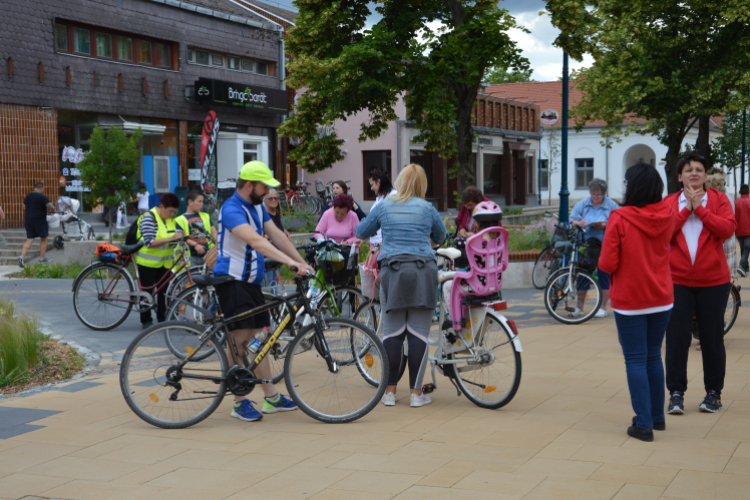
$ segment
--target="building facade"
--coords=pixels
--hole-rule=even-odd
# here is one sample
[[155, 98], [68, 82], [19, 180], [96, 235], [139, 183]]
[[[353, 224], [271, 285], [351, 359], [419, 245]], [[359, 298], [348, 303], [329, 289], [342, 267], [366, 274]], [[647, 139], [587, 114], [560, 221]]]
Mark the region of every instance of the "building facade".
[[[4, 29], [0, 35], [0, 165], [5, 173], [0, 180], [0, 201], [12, 226], [23, 222], [23, 196], [39, 181], [46, 183], [50, 200], [62, 194], [84, 200], [76, 165], [83, 157], [94, 126], [123, 128], [128, 133], [140, 128], [144, 132], [140, 176], [152, 194], [174, 191], [176, 187], [198, 185], [202, 126], [209, 110], [215, 111], [221, 124], [215, 157], [218, 167], [218, 179], [235, 178], [243, 162], [258, 158], [274, 169], [278, 166], [276, 129], [288, 111], [288, 99], [282, 83], [283, 42], [281, 25], [232, 0], [85, 0], [28, 2], [21, 0], [11, 0], [4, 6]], [[96, 210], [85, 201], [83, 211]]]

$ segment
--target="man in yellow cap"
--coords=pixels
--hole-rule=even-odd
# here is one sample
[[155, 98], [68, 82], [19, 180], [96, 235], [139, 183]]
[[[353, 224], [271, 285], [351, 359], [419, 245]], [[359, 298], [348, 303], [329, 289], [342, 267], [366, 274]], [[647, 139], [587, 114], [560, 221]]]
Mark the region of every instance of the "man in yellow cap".
[[[235, 194], [222, 205], [218, 221], [218, 253], [213, 271], [215, 276], [232, 275], [236, 280], [215, 287], [224, 317], [230, 317], [260, 306], [266, 303], [260, 286], [265, 274], [264, 258], [267, 257], [283, 264], [297, 267], [297, 275], [303, 275], [309, 270], [315, 272], [299, 254], [292, 243], [271, 219], [263, 204], [263, 199], [270, 187], [277, 187], [280, 183], [274, 179], [271, 170], [261, 161], [252, 161], [245, 164], [240, 171]], [[240, 356], [244, 355], [245, 347], [270, 324], [270, 314], [266, 311], [229, 325], [230, 333], [236, 342]], [[272, 384], [262, 384], [262, 389], [265, 394], [262, 410], [265, 414], [297, 409], [294, 402], [279, 393]], [[242, 396], [236, 396], [232, 416], [245, 421], [261, 420], [262, 416], [253, 406], [251, 402]], [[273, 375], [266, 357], [255, 370], [256, 377], [270, 380]], [[235, 364], [231, 350], [227, 348], [230, 365]], [[266, 233], [270, 241], [265, 238]]]

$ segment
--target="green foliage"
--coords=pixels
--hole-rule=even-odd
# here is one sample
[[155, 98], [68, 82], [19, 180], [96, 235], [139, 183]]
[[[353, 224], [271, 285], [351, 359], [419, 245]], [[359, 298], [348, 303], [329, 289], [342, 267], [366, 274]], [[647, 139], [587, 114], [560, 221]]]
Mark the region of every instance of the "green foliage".
[[[86, 196], [88, 201], [93, 205], [103, 204], [104, 206], [117, 207], [130, 201], [132, 188], [135, 184], [140, 164], [142, 131], [138, 129], [129, 138], [121, 128], [111, 127], [106, 132], [97, 124], [91, 134], [89, 151], [85, 155], [85, 159], [78, 166], [81, 172], [82, 184], [91, 190]], [[109, 241], [112, 242], [113, 211], [110, 210]]]
[[308, 89], [298, 100], [294, 112], [279, 128], [280, 135], [300, 138], [301, 144], [290, 152], [290, 159], [311, 172], [323, 170], [344, 158], [339, 147], [344, 143], [329, 126], [358, 112], [366, 112], [369, 118], [360, 125], [359, 141], [377, 139], [397, 117], [395, 110], [399, 96], [403, 96], [409, 120], [414, 121], [420, 130], [414, 142], [424, 142], [428, 151], [437, 151], [444, 158], [459, 157], [462, 183], [471, 184], [475, 174], [471, 158], [472, 127], [471, 116], [478, 90], [488, 67], [502, 67], [525, 71], [529, 65], [507, 33], [511, 29], [524, 29], [516, 24], [513, 17], [491, 0], [453, 0], [406, 2], [399, 0], [380, 0], [376, 9], [382, 18], [369, 29], [365, 29], [366, 18], [371, 14], [368, 0], [297, 0], [298, 15], [286, 41], [288, 52], [293, 58], [289, 66], [288, 86]]
[[14, 384], [26, 377], [33, 368], [37, 366], [39, 359], [39, 344], [42, 339], [35, 319], [16, 309], [13, 301], [0, 296], [0, 386]]
[[531, 77], [533, 69], [509, 71], [507, 67], [496, 67], [491, 69], [486, 73], [484, 81], [491, 84], [511, 83], [530, 82], [536, 82]]
[[521, 207], [506, 207], [502, 209], [503, 211], [503, 215], [519, 215], [523, 213], [523, 208]]
[[314, 231], [319, 221], [319, 217], [317, 214], [309, 215], [297, 212], [293, 212], [282, 216], [282, 224], [285, 229], [291, 233], [309, 233]]
[[67, 266], [59, 263], [37, 264], [25, 266], [23, 270], [12, 275], [14, 277], [44, 279], [72, 279], [78, 276], [83, 269], [88, 266], [72, 263]]
[[511, 252], [535, 250], [541, 250], [549, 244], [550, 236], [547, 230], [541, 229], [530, 231], [526, 229], [508, 229], [509, 233], [508, 246], [508, 251]]
[[[741, 165], [742, 157], [742, 111], [727, 113], [722, 124], [722, 135], [713, 141], [712, 146], [712, 159], [713, 163], [723, 166], [728, 170], [733, 170]], [[750, 159], [750, 155], [747, 156], [746, 161]]]

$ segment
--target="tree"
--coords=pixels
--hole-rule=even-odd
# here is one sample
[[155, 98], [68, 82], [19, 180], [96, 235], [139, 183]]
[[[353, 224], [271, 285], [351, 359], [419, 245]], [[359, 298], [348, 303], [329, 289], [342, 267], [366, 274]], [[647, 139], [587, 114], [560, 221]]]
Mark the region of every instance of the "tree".
[[[109, 207], [117, 207], [130, 201], [132, 190], [137, 181], [136, 177], [139, 170], [141, 152], [140, 147], [142, 132], [139, 127], [129, 138], [121, 128], [112, 127], [106, 132], [100, 126], [96, 124], [90, 139], [90, 147], [79, 167], [81, 174], [82, 185], [91, 190], [86, 194], [87, 200], [93, 206], [100, 204]], [[109, 210], [109, 241], [112, 242], [113, 210]]]
[[[737, 195], [736, 169], [741, 165], [742, 159], [742, 111], [729, 113], [725, 116], [721, 126], [722, 135], [713, 141], [711, 150], [713, 163], [721, 166], [733, 174], [735, 189], [735, 198]], [[750, 154], [746, 153], [746, 164], [750, 159]]]
[[[587, 120], [605, 120], [602, 136], [619, 138], [620, 134], [634, 133], [655, 135], [667, 148], [666, 167], [669, 193], [678, 190], [676, 165], [687, 131], [698, 122], [699, 132], [696, 151], [709, 154], [708, 133], [709, 117], [739, 109], [747, 103], [750, 90], [750, 4], [733, 0], [634, 0], [630, 2], [599, 0], [593, 8], [586, 9], [587, 0], [545, 0], [553, 22], [562, 31], [555, 44], [580, 61], [584, 52], [593, 54], [595, 65], [576, 74], [577, 83], [584, 96], [572, 111], [579, 130]], [[732, 91], [736, 91], [738, 98], [733, 98]]]
[[290, 152], [289, 158], [310, 172], [321, 171], [344, 158], [339, 147], [345, 142], [334, 134], [319, 134], [319, 129], [361, 111], [369, 113], [369, 120], [360, 126], [359, 141], [378, 138], [397, 117], [394, 110], [400, 95], [404, 99], [408, 120], [413, 121], [420, 130], [414, 141], [426, 143], [426, 150], [438, 152], [442, 158], [457, 157], [457, 168], [452, 169], [452, 177], [460, 172], [462, 185], [474, 184], [475, 174], [472, 153], [473, 130], [471, 124], [476, 97], [487, 67], [503, 67], [521, 71], [528, 69], [528, 63], [507, 33], [511, 28], [524, 29], [494, 0], [381, 0], [376, 10], [382, 17], [370, 29], [364, 29], [369, 12], [368, 0], [297, 0], [298, 15], [286, 41], [286, 47], [293, 59], [289, 66], [288, 86], [307, 89], [299, 98], [295, 111], [279, 128], [280, 135], [300, 138], [301, 144]]
[[524, 70], [508, 71], [508, 68], [502, 67], [495, 67], [488, 71], [485, 77], [485, 82], [492, 84], [511, 83], [532, 82], [537, 81], [530, 78], [533, 72], [533, 69]]
[[552, 188], [552, 174], [553, 174], [559, 171], [560, 145], [557, 135], [559, 128], [557, 127], [551, 127], [546, 130], [548, 158], [548, 183], [549, 191], [548, 206], [551, 206]]

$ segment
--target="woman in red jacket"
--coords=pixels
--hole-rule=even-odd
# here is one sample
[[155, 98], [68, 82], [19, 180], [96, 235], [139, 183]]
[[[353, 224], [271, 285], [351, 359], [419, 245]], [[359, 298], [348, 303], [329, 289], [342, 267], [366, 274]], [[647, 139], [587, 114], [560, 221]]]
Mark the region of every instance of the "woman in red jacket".
[[674, 211], [662, 201], [663, 181], [654, 167], [643, 162], [628, 169], [626, 175], [627, 186], [622, 208], [611, 212], [598, 265], [601, 270], [611, 274], [610, 299], [625, 360], [628, 384], [631, 396], [631, 403], [636, 414], [627, 432], [632, 437], [646, 441], [653, 441], [653, 429], [665, 430], [664, 395], [664, 370], [661, 357], [661, 349], [665, 332], [673, 308], [673, 291], [669, 265], [671, 237], [674, 225]]
[[707, 177], [707, 162], [703, 157], [692, 154], [681, 159], [677, 165], [678, 179], [683, 185], [683, 191], [668, 196], [665, 200], [677, 214], [671, 242], [670, 266], [674, 287], [675, 305], [666, 335], [666, 382], [670, 395], [668, 414], [684, 414], [684, 394], [687, 388], [687, 359], [692, 338], [691, 329], [694, 312], [699, 327], [706, 396], [698, 408], [705, 412], [716, 412], [722, 408], [721, 399], [726, 367], [726, 353], [723, 340], [724, 316], [731, 284], [729, 270], [723, 248], [723, 242], [734, 234], [736, 223], [732, 208], [726, 195], [714, 189], [704, 187]]
[[491, 201], [482, 194], [480, 189], [474, 186], [468, 186], [462, 193], [462, 206], [456, 220], [458, 229], [458, 236], [465, 238], [477, 233], [476, 226], [473, 220], [472, 215], [474, 208], [480, 203], [484, 201]]

